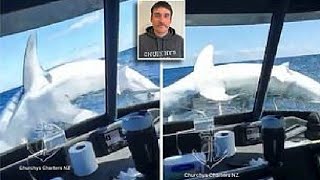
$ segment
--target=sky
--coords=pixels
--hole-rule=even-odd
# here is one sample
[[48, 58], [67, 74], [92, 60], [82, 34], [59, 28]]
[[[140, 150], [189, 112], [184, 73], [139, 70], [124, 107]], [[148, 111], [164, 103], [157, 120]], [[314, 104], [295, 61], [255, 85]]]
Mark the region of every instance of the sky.
[[[205, 26], [199, 27], [187, 26], [186, 29], [186, 41], [185, 39], [187, 57], [183, 62], [175, 63], [170, 63], [164, 64], [164, 68], [170, 68], [184, 66], [193, 66], [199, 53], [206, 45], [211, 44], [214, 46], [214, 63], [221, 63], [242, 61], [263, 59], [264, 51], [267, 42], [268, 32], [270, 25], [268, 24], [260, 24], [258, 25], [249, 25], [227, 26]], [[284, 24], [278, 48], [277, 57], [283, 57], [304, 55], [313, 54], [320, 54], [320, 20], [310, 20], [312, 21], [290, 22]]]
[[[0, 38], [0, 92], [8, 90], [22, 85], [23, 59], [27, 39], [30, 34], [36, 32], [38, 39], [38, 58], [44, 69], [48, 69], [62, 63], [87, 58], [98, 58], [104, 56], [103, 29], [103, 11], [101, 10], [88, 14], [48, 26], [11, 35]], [[202, 48], [209, 44], [213, 44], [215, 48], [214, 59], [215, 63], [231, 62], [249, 60], [262, 59], [267, 39], [269, 26], [268, 24], [263, 24], [259, 25], [231, 26], [195, 27], [186, 27], [186, 35], [185, 39], [186, 47], [186, 57], [184, 61], [177, 63], [168, 63], [164, 64], [164, 68], [168, 68], [186, 66], [192, 66]], [[277, 56], [281, 57], [311, 54], [320, 54], [320, 38], [319, 34], [320, 30], [320, 20], [314, 20], [291, 23], [285, 23], [281, 37]], [[123, 2], [120, 5], [119, 52], [136, 46], [136, 0]]]

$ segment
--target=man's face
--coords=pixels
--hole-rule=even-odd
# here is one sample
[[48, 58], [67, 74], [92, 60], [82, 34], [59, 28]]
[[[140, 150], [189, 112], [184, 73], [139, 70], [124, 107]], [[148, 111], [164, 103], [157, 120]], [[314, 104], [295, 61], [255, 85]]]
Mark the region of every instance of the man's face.
[[154, 9], [152, 14], [151, 17], [151, 22], [153, 26], [155, 33], [162, 34], [168, 32], [169, 26], [170, 28], [171, 20], [171, 14], [169, 10], [165, 8], [161, 7]]

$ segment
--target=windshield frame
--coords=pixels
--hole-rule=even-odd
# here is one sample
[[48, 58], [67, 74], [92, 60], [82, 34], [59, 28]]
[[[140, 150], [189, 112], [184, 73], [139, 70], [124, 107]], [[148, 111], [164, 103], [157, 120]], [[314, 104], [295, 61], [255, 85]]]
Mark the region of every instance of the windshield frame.
[[262, 64], [261, 72], [257, 89], [256, 94], [253, 110], [253, 116], [251, 120], [255, 121], [260, 119], [262, 115], [263, 107], [269, 82], [276, 55], [284, 22], [285, 15], [290, 1], [286, 1], [282, 2], [280, 6], [274, 10], [272, 16], [266, 48], [265, 47], [265, 52]]

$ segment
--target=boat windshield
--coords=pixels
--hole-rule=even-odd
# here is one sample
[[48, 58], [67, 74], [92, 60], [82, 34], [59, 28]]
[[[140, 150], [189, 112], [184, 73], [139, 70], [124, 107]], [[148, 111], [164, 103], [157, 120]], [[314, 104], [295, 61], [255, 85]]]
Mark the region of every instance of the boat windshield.
[[65, 129], [86, 119], [100, 115], [105, 113], [105, 100], [103, 90], [105, 87], [105, 78], [104, 58], [103, 25], [103, 10], [99, 10], [94, 12], [61, 22], [47, 26], [6, 36], [0, 37], [0, 45], [1, 55], [0, 70], [4, 76], [1, 76], [0, 95], [0, 148], [2, 152], [14, 147], [22, 143], [28, 142], [36, 136], [39, 136], [32, 133], [39, 124], [52, 124], [62, 129]]
[[[105, 68], [104, 35], [104, 10], [99, 10], [78, 17], [32, 30], [1, 37], [0, 42], [1, 59], [0, 64], [0, 71], [5, 75], [0, 77], [1, 81], [0, 90], [0, 153], [24, 143], [32, 141], [45, 135], [34, 134], [35, 128], [42, 127], [52, 124], [56, 128], [65, 129], [89, 118], [104, 114], [106, 105], [105, 98]], [[135, 33], [134, 15], [136, 6], [135, 2], [127, 1], [120, 4], [119, 43], [118, 64], [117, 99], [117, 108], [122, 108], [159, 99], [155, 94], [159, 93], [159, 63], [136, 62]], [[128, 14], [132, 14], [132, 19], [128, 18]], [[36, 51], [37, 58], [33, 55]]]
[[274, 67], [267, 93], [266, 100], [263, 107], [267, 110], [302, 111], [319, 111], [320, 107], [320, 74], [318, 69], [320, 66], [320, 51], [319, 42], [320, 38], [318, 34], [320, 31], [320, 20], [311, 20], [307, 21], [291, 22], [284, 23]]
[[198, 116], [204, 116], [212, 120], [212, 116], [248, 112], [252, 112], [259, 77], [270, 24], [259, 24], [257, 25], [242, 25], [220, 26], [192, 26], [186, 28], [186, 47], [187, 57], [184, 62], [165, 64], [163, 73], [164, 79], [163, 99], [164, 109], [164, 122], [191, 120]]
[[[251, 112], [253, 108], [257, 86], [268, 35], [269, 24], [259, 24], [257, 25], [217, 26], [200, 26], [188, 27], [186, 30], [187, 42], [192, 42], [187, 44], [187, 58], [185, 62], [166, 64], [164, 66], [164, 88], [163, 92], [164, 116], [164, 122], [192, 120], [199, 119], [199, 117], [211, 119], [213, 116], [247, 112]], [[318, 33], [320, 29], [320, 20], [308, 20], [310, 21], [288, 22], [284, 23], [280, 41], [264, 105], [264, 110], [305, 111], [319, 111], [320, 87], [320, 75], [317, 69], [320, 65], [320, 49], [318, 45], [319, 39]], [[213, 59], [209, 62], [207, 59]]]

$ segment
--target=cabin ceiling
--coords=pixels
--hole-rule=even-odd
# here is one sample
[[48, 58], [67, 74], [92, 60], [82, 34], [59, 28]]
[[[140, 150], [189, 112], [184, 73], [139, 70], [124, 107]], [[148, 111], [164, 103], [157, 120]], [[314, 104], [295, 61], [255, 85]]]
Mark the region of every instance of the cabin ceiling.
[[[56, 23], [98, 10], [103, 8], [103, 0], [23, 0], [1, 0], [0, 22], [1, 22], [0, 36], [8, 35]], [[274, 8], [279, 4], [279, 0], [227, 0], [208, 0], [204, 1], [194, 0], [186, 0], [186, 19], [187, 17], [186, 26], [193, 26], [226, 25], [255, 24], [269, 23], [271, 18], [271, 14]], [[292, 0], [287, 12], [286, 21], [298, 21], [305, 20], [320, 19], [320, 1], [316, 0]], [[298, 13], [304, 12], [303, 15]], [[121, 2], [127, 0], [119, 0]]]

